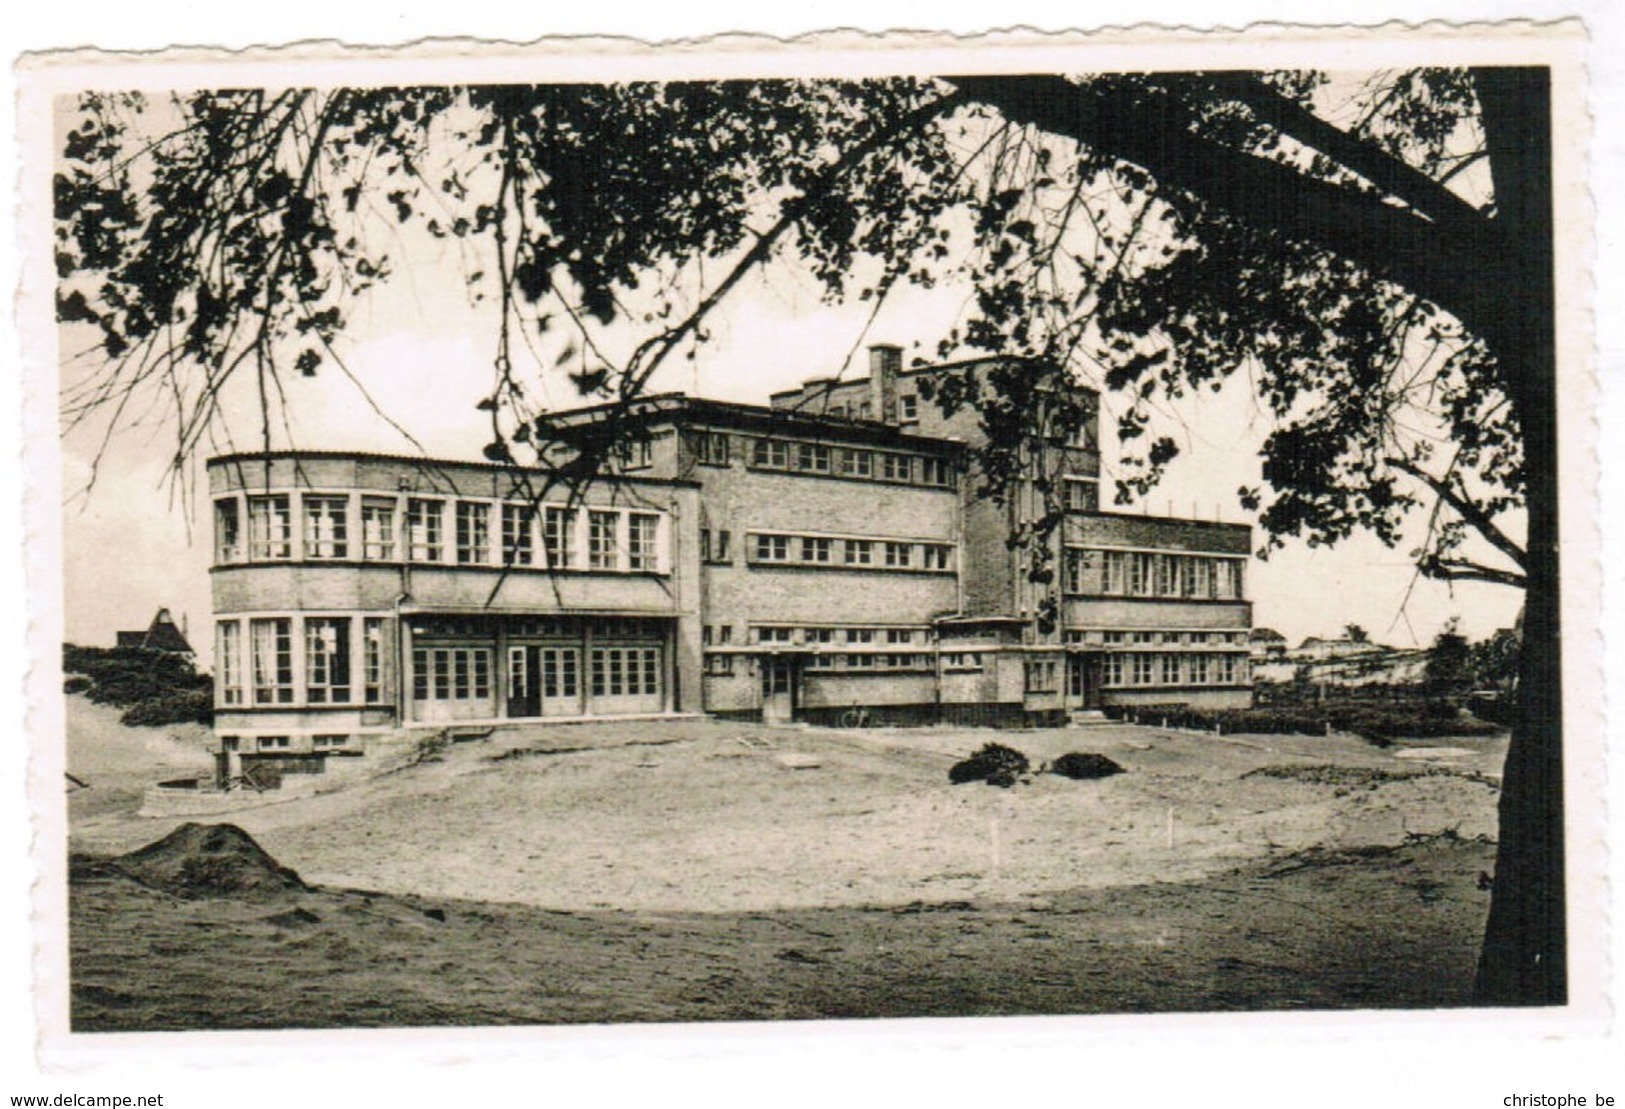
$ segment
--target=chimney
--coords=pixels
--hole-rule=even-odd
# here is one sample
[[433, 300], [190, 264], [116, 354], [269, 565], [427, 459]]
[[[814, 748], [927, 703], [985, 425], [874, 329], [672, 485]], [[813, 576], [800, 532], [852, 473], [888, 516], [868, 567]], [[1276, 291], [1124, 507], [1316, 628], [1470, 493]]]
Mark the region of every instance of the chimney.
[[869, 381], [871, 408], [874, 419], [893, 425], [898, 424], [898, 378], [901, 368], [902, 348], [891, 344], [874, 344], [869, 347], [870, 359], [870, 377]]

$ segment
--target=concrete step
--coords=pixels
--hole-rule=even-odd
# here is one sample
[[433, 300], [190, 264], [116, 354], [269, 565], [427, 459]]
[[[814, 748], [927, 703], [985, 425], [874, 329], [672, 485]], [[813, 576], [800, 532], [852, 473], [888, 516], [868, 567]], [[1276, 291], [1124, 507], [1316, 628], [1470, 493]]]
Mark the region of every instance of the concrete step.
[[1068, 716], [1070, 726], [1084, 727], [1108, 725], [1113, 722], [1099, 710], [1073, 710]]

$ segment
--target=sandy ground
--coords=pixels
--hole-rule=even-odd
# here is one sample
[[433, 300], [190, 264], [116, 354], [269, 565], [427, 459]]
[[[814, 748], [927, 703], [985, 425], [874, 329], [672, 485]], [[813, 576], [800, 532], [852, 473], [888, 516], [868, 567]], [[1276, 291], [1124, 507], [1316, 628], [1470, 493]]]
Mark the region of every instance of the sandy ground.
[[[1009, 733], [967, 730], [780, 730], [707, 722], [542, 728], [451, 747], [442, 760], [335, 793], [244, 810], [226, 817], [253, 835], [271, 854], [315, 883], [437, 897], [508, 901], [550, 908], [720, 911], [978, 899], [1009, 900], [1067, 889], [1196, 879], [1234, 865], [1312, 847], [1399, 844], [1409, 835], [1451, 830], [1466, 838], [1493, 835], [1495, 788], [1465, 774], [1495, 772], [1505, 744], [1475, 744], [1471, 754], [1431, 763], [1379, 750], [1355, 738], [1216, 737], [1119, 726]], [[1015, 745], [1037, 763], [1071, 750], [1103, 752], [1129, 772], [1109, 779], [1081, 783], [1042, 773], [1011, 789], [948, 783], [948, 766], [991, 739]], [[122, 853], [158, 838], [178, 823], [105, 808], [80, 820], [82, 806], [107, 804], [94, 788], [69, 798], [75, 851]], [[1415, 776], [1366, 789], [1252, 774], [1261, 768], [1327, 765]], [[1459, 772], [1428, 774], [1430, 764]], [[161, 742], [143, 735], [143, 751]]]
[[[840, 731], [695, 722], [537, 728], [450, 747], [441, 760], [297, 800], [224, 816], [321, 890], [293, 898], [314, 920], [255, 903], [181, 901], [103, 874], [73, 882], [75, 1026], [91, 1028], [738, 1019], [817, 1016], [1462, 1004], [1488, 896], [1478, 879], [1490, 867], [1502, 741], [1446, 740], [1381, 751], [1353, 737], [1220, 737], [1120, 726], [1010, 733], [958, 729]], [[195, 734], [109, 727], [102, 711], [71, 697], [69, 769], [93, 785], [68, 796], [73, 850], [109, 856], [149, 843], [180, 822], [136, 817], [132, 784], [208, 763]], [[990, 739], [1011, 744], [1037, 763], [1071, 750], [1105, 753], [1128, 773], [1088, 783], [1040, 773], [1010, 789], [948, 784], [947, 767]], [[322, 979], [311, 1006], [291, 1007], [274, 984], [310, 973]]]

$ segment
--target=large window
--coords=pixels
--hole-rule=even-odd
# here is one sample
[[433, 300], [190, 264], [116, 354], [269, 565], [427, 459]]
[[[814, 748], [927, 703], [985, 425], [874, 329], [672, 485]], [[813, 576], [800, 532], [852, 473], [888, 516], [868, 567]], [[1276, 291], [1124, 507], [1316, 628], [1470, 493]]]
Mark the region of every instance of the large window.
[[1130, 578], [1129, 589], [1131, 594], [1138, 596], [1150, 595], [1153, 591], [1153, 572], [1156, 558], [1151, 553], [1135, 552], [1130, 557]]
[[922, 562], [923, 567], [928, 570], [945, 571], [951, 569], [951, 556], [952, 548], [946, 545], [938, 544], [923, 544], [921, 548]]
[[291, 618], [271, 618], [251, 620], [252, 656], [252, 677], [255, 704], [261, 705], [293, 703], [292, 635]]
[[544, 515], [544, 548], [549, 567], [555, 569], [573, 568], [577, 564], [576, 547], [576, 512], [572, 509], [555, 506], [547, 506]]
[[1181, 680], [1181, 655], [1169, 651], [1161, 656], [1161, 682], [1166, 685], [1178, 685]]
[[396, 556], [396, 501], [392, 498], [362, 497], [361, 510], [363, 558], [370, 561], [393, 561]]
[[1098, 511], [1099, 505], [1098, 484], [1095, 480], [1070, 476], [1065, 476], [1063, 482], [1064, 509], [1071, 512], [1093, 513]]
[[250, 557], [255, 560], [270, 560], [287, 559], [291, 557], [290, 499], [286, 494], [249, 496], [248, 505], [250, 529]]
[[844, 555], [846, 564], [864, 566], [872, 564], [874, 559], [873, 542], [868, 540], [849, 539], [844, 542]]
[[309, 559], [343, 559], [348, 557], [347, 531], [348, 496], [338, 495], [306, 494], [302, 497], [304, 540], [304, 558]]
[[503, 564], [509, 566], [531, 566], [534, 561], [532, 522], [535, 510], [529, 505], [503, 504], [502, 509], [502, 540]]
[[832, 556], [833, 540], [823, 537], [801, 537], [800, 542], [800, 557], [803, 562], [818, 563], [830, 563]]
[[1142, 685], [1152, 684], [1154, 680], [1154, 669], [1155, 655], [1148, 652], [1139, 652], [1131, 655], [1132, 663], [1132, 678], [1133, 684]]
[[912, 456], [898, 454], [882, 453], [880, 457], [881, 463], [881, 477], [886, 480], [906, 482], [912, 480]]
[[413, 691], [415, 700], [482, 700], [490, 696], [490, 650], [483, 648], [433, 648], [417, 647], [413, 653]]
[[842, 451], [841, 460], [841, 472], [844, 476], [862, 478], [870, 478], [873, 474], [873, 456], [871, 452], [866, 450], [851, 449]]
[[490, 561], [490, 505], [483, 503], [460, 501], [456, 505], [455, 517], [456, 525], [456, 548], [457, 562], [461, 564], [483, 564]]
[[922, 471], [922, 483], [927, 485], [940, 486], [948, 486], [951, 481], [951, 473], [948, 462], [944, 459], [926, 457], [921, 459]]
[[349, 618], [337, 617], [306, 617], [305, 622], [305, 682], [308, 702], [313, 704], [349, 702], [351, 695]]
[[242, 542], [238, 500], [234, 497], [215, 501], [215, 524], [216, 562], [224, 564], [242, 560]]
[[1203, 653], [1193, 653], [1188, 657], [1189, 675], [1189, 681], [1193, 684], [1207, 684], [1210, 680], [1210, 655]]
[[594, 648], [591, 653], [590, 690], [593, 697], [618, 696], [644, 696], [658, 694], [660, 690], [659, 649], [652, 647], [612, 647], [608, 648]]
[[617, 570], [621, 567], [616, 535], [620, 513], [594, 510], [589, 512], [589, 530], [588, 541], [589, 568], [595, 570]]
[[628, 570], [636, 572], [654, 572], [658, 565], [658, 545], [657, 541], [659, 517], [653, 514], [631, 513], [628, 517]]
[[884, 560], [884, 565], [889, 568], [908, 568], [911, 564], [912, 544], [888, 541], [883, 544]]
[[216, 673], [219, 702], [223, 705], [240, 705], [244, 703], [241, 631], [241, 623], [234, 620], [217, 623]]
[[407, 527], [410, 558], [414, 561], [433, 562], [443, 561], [444, 551], [443, 524], [444, 503], [438, 500], [409, 498], [407, 510]]

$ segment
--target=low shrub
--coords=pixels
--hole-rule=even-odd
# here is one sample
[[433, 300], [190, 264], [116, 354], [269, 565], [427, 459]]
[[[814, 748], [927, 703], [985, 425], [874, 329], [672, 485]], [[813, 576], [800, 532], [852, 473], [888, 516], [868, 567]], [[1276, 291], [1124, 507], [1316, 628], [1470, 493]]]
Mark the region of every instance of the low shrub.
[[64, 644], [63, 671], [90, 684], [69, 692], [82, 691], [95, 703], [128, 708], [150, 701], [161, 700], [185, 694], [208, 693], [212, 688], [212, 678], [196, 671], [189, 658], [177, 654], [141, 648], [99, 648]]
[[130, 726], [159, 726], [183, 723], [199, 723], [207, 725], [212, 722], [212, 693], [206, 690], [173, 694], [141, 701], [129, 707], [121, 716], [121, 723]]
[[1115, 711], [1115, 717], [1138, 723], [1199, 730], [1272, 735], [1293, 734], [1319, 736], [1335, 730], [1357, 735], [1380, 747], [1404, 738], [1475, 737], [1494, 735], [1503, 730], [1499, 725], [1463, 714], [1453, 702], [1445, 700], [1402, 702], [1375, 700], [1312, 704], [1256, 706], [1252, 708], [1212, 711], [1174, 704], [1124, 707]]
[[1013, 748], [997, 743], [987, 743], [969, 758], [955, 764], [949, 770], [950, 783], [959, 784], [972, 781], [984, 781], [988, 784], [1007, 788], [1015, 784], [1019, 777], [1029, 769], [1030, 763], [1026, 756]]
[[1083, 753], [1072, 752], [1061, 755], [1048, 766], [1049, 772], [1076, 780], [1089, 780], [1107, 777], [1125, 772], [1124, 768], [1106, 756], [1095, 753]]

